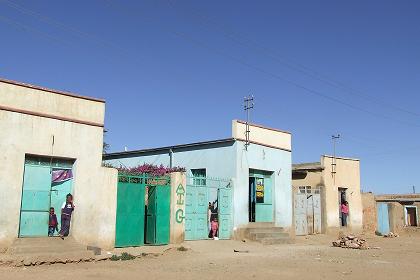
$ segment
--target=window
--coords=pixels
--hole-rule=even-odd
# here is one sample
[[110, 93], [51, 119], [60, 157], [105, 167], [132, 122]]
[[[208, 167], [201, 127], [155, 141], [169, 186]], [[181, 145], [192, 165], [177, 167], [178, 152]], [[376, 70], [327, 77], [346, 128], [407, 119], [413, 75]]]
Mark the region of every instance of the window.
[[264, 179], [262, 178], [256, 178], [256, 203], [264, 203]]
[[205, 180], [206, 174], [206, 169], [204, 168], [200, 169], [191, 169], [191, 173], [194, 178], [193, 179], [193, 185], [204, 186], [206, 185], [206, 178]]

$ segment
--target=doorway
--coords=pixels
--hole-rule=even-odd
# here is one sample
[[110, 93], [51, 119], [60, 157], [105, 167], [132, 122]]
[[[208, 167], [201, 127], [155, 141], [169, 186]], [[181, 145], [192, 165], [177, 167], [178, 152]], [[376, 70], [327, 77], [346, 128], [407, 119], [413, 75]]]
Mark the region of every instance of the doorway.
[[347, 188], [338, 188], [338, 206], [339, 218], [339, 222], [341, 227], [344, 227], [348, 225], [348, 219], [349, 217], [347, 215], [347, 220], [345, 224], [343, 218], [343, 217], [341, 209], [341, 205], [347, 200], [346, 196]]
[[406, 225], [409, 226], [414, 226], [414, 227], [418, 226], [417, 209], [417, 207], [415, 206], [405, 206], [405, 217]]
[[[57, 216], [59, 216], [61, 207], [67, 194], [72, 193], [73, 177], [72, 168], [73, 164], [73, 160], [69, 160], [30, 156], [25, 158], [24, 174], [22, 192], [20, 217], [19, 232], [19, 237], [44, 237], [48, 236], [48, 230], [49, 211], [52, 206]], [[59, 233], [55, 231], [55, 236]]]
[[273, 172], [250, 169], [249, 174], [249, 187], [248, 210], [249, 222], [273, 222], [273, 209], [272, 186], [272, 176]]

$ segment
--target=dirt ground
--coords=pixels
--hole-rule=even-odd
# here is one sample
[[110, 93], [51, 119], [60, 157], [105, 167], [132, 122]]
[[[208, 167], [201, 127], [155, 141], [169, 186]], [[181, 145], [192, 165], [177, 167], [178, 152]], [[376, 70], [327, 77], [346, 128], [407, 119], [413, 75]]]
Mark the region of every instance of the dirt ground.
[[[11, 279], [15, 280], [24, 279], [41, 280], [74, 279], [78, 280], [89, 279], [169, 279], [173, 280], [182, 279], [277, 279], [369, 279], [401, 279], [405, 278], [416, 279], [415, 275], [419, 275], [420, 261], [420, 234], [390, 239], [379, 237], [367, 237], [369, 246], [378, 246], [382, 249], [366, 250], [355, 250], [330, 247], [334, 237], [323, 235], [296, 238], [296, 244], [280, 245], [270, 245], [264, 246], [257, 243], [246, 243], [234, 241], [203, 241], [187, 242], [184, 246], [191, 248], [185, 252], [173, 249], [157, 257], [145, 257], [130, 261], [107, 261], [95, 263], [67, 264], [21, 268], [9, 267], [0, 267], [0, 280]], [[234, 252], [235, 249], [249, 252]]]

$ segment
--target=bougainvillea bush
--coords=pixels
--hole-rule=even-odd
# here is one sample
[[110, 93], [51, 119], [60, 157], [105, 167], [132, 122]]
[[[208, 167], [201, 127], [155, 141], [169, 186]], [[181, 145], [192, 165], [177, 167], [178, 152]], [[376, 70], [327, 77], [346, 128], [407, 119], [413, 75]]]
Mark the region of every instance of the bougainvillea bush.
[[129, 168], [121, 166], [117, 168], [120, 174], [124, 174], [137, 176], [138, 175], [147, 174], [153, 176], [162, 176], [175, 172], [185, 172], [185, 168], [183, 167], [166, 167], [161, 164], [160, 166], [149, 164], [144, 164], [138, 166]]

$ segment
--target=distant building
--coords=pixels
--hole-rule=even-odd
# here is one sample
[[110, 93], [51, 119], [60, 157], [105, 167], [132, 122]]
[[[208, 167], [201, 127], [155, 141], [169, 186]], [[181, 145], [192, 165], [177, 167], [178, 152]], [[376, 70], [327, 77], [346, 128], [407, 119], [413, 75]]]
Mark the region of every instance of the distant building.
[[132, 167], [146, 163], [170, 166], [181, 166], [187, 169], [186, 205], [185, 224], [185, 236], [187, 240], [204, 239], [208, 238], [208, 228], [207, 221], [208, 203], [217, 201], [219, 205], [219, 219], [221, 229], [225, 238], [229, 238], [241, 230], [257, 224], [280, 228], [287, 232], [292, 231], [292, 199], [291, 176], [291, 137], [290, 133], [253, 124], [249, 126], [249, 143], [246, 138], [246, 124], [241, 121], [232, 121], [232, 137], [225, 139], [157, 148], [114, 153], [104, 155], [104, 161], [116, 166]]
[[59, 220], [62, 205], [68, 193], [73, 193], [75, 206], [70, 233], [78, 242], [108, 248], [114, 247], [117, 180], [117, 170], [101, 167], [102, 156], [105, 102], [101, 100], [8, 80], [0, 79], [0, 205], [0, 244], [8, 246], [18, 237], [47, 237], [49, 212], [50, 207], [54, 207]]
[[[356, 232], [362, 230], [362, 218], [363, 212], [360, 189], [360, 160], [341, 157], [335, 157], [323, 155], [320, 162], [310, 163], [294, 164], [292, 170], [294, 201], [294, 222], [296, 235], [302, 235], [318, 233], [326, 233], [337, 232], [340, 230], [351, 230]], [[340, 207], [344, 201], [347, 201], [349, 206], [349, 212], [347, 228], [343, 228]]]
[[420, 222], [418, 210], [420, 206], [420, 194], [384, 194], [382, 195], [376, 195], [374, 198], [376, 203], [377, 215], [377, 227], [376, 232], [383, 235], [389, 233], [390, 231], [394, 233], [402, 233], [411, 229], [419, 227], [419, 222]]

